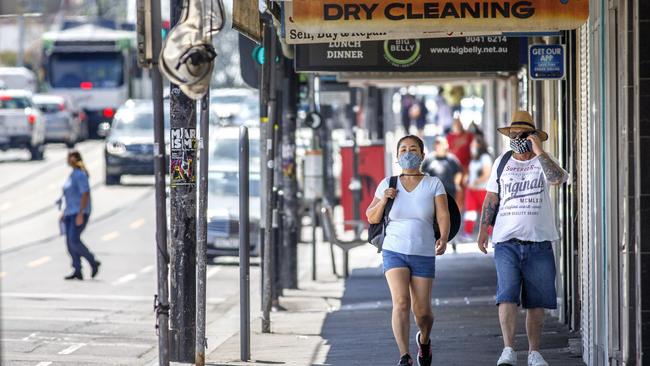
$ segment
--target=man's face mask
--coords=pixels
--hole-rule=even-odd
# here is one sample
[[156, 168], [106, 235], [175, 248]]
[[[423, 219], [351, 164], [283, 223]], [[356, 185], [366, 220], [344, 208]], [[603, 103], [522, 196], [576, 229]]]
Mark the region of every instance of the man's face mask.
[[532, 146], [532, 142], [526, 139], [527, 137], [534, 133], [529, 132], [525, 132], [511, 137], [510, 144], [511, 149], [516, 153], [521, 154], [533, 151]]

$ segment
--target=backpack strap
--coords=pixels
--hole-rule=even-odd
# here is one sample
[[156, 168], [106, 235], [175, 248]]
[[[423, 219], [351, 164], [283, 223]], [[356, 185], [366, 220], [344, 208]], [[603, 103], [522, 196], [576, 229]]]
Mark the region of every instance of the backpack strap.
[[505, 153], [502, 158], [497, 169], [497, 177], [498, 193], [498, 197], [500, 201], [500, 194], [501, 190], [500, 179], [504, 169], [507, 163], [513, 155], [513, 151], [511, 150]]
[[[384, 214], [383, 218], [386, 222], [388, 217], [394, 201], [394, 199], [389, 199], [384, 209]], [[398, 176], [392, 176], [389, 181], [389, 188], [391, 188], [395, 189], [397, 185], [397, 182]]]

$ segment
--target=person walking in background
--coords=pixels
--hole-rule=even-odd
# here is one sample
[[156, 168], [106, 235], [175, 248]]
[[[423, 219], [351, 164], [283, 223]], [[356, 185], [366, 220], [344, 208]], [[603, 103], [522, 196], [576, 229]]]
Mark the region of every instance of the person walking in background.
[[91, 212], [91, 202], [89, 180], [88, 172], [83, 162], [81, 155], [78, 151], [70, 151], [68, 154], [68, 164], [73, 170], [63, 186], [63, 195], [65, 203], [65, 208], [63, 213], [60, 218], [65, 231], [66, 241], [68, 252], [72, 259], [73, 273], [65, 277], [66, 281], [76, 279], [83, 280], [81, 261], [82, 256], [88, 261], [91, 267], [91, 277], [94, 278], [97, 274], [101, 263], [96, 260], [94, 256], [84, 244], [81, 240], [80, 236], [87, 224], [89, 216]]
[[[384, 272], [389, 286], [393, 304], [392, 317], [392, 328], [401, 356], [398, 365], [403, 366], [414, 365], [409, 350], [410, 311], [412, 310], [419, 330], [416, 335], [416, 343], [418, 347], [417, 363], [421, 366], [431, 366], [432, 354], [430, 335], [434, 319], [431, 304], [432, 285], [435, 274], [435, 256], [445, 254], [450, 227], [450, 216], [444, 187], [438, 178], [425, 175], [421, 170], [424, 146], [422, 140], [415, 136], [406, 136], [399, 140], [397, 147], [397, 157], [403, 173], [397, 178], [396, 188], [390, 188], [390, 177], [383, 179], [376, 189], [375, 196], [366, 213], [369, 223], [380, 223], [383, 218], [385, 206], [390, 199], [394, 199], [390, 213], [382, 250]], [[440, 238], [436, 240], [433, 228], [434, 216], [437, 221], [440, 231]]]
[[459, 85], [454, 85], [449, 90], [449, 97], [452, 114], [453, 117], [456, 118], [460, 117], [461, 109], [461, 104], [462, 100], [465, 96], [465, 91], [463, 86]]
[[[542, 142], [548, 139], [546, 132], [536, 129], [531, 115], [525, 111], [519, 111], [514, 114], [510, 127], [498, 128], [499, 132], [509, 137], [511, 150], [496, 159], [487, 186], [487, 193], [483, 206], [478, 243], [479, 250], [486, 254], [489, 236], [488, 229], [493, 225], [494, 258], [497, 275], [497, 286], [496, 301], [503, 338], [504, 348], [496, 365], [516, 365], [517, 357], [514, 347], [518, 308], [520, 303], [526, 311], [526, 331], [529, 345], [528, 366], [549, 366], [539, 352], [545, 309], [557, 309], [555, 257], [551, 243], [559, 239], [549, 192], [550, 185], [560, 185], [567, 181], [568, 174], [542, 147]], [[503, 162], [503, 169], [498, 169]]]
[[427, 155], [422, 165], [422, 170], [429, 175], [439, 178], [443, 185], [447, 194], [455, 198], [460, 187], [463, 174], [462, 166], [456, 157], [450, 153], [446, 138], [442, 136], [437, 136], [434, 141], [433, 151]]
[[470, 146], [473, 139], [473, 135], [466, 131], [460, 119], [455, 118], [452, 124], [452, 128], [447, 137], [450, 152], [457, 158], [461, 165], [463, 172], [462, 182], [460, 187], [457, 191], [456, 198], [461, 214], [464, 210], [464, 183], [466, 179], [471, 158], [470, 150]]
[[475, 223], [478, 219], [478, 214], [481, 209], [486, 193], [486, 186], [491, 173], [492, 163], [492, 158], [488, 151], [487, 145], [484, 139], [481, 135], [475, 135], [470, 147], [470, 151], [471, 159], [469, 165], [465, 196], [464, 229], [464, 239], [467, 240], [475, 238], [473, 235], [475, 227]]
[[453, 121], [453, 117], [451, 109], [449, 105], [443, 95], [445, 89], [441, 86], [437, 94], [434, 99], [437, 108], [436, 117], [436, 123], [439, 128], [440, 132], [445, 134], [449, 133]]
[[407, 135], [411, 132], [409, 132], [411, 124], [411, 108], [417, 103], [415, 96], [408, 92], [402, 95], [401, 100], [401, 122], [404, 129], [404, 134]]

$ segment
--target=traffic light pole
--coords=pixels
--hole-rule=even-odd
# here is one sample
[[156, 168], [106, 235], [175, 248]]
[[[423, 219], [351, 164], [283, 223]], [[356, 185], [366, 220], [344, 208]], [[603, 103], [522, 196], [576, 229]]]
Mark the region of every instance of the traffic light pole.
[[262, 94], [262, 108], [264, 109], [261, 128], [264, 132], [262, 137], [263, 161], [262, 171], [264, 196], [263, 204], [264, 219], [263, 242], [262, 275], [262, 317], [261, 332], [270, 334], [270, 314], [272, 309], [273, 293], [274, 269], [272, 265], [273, 249], [272, 219], [273, 213], [273, 175], [274, 159], [273, 146], [275, 111], [275, 91], [273, 80], [273, 62], [275, 58], [275, 53], [272, 49], [276, 41], [271, 19], [266, 15], [264, 22], [263, 44], [265, 49], [261, 92]]
[[[170, 290], [170, 326], [171, 348], [170, 361], [191, 363], [195, 361], [196, 315], [196, 201], [196, 107], [195, 102], [183, 93], [178, 85], [171, 84], [170, 89], [170, 124], [171, 130], [170, 149], [170, 234], [171, 259]], [[171, 27], [176, 25], [180, 19], [185, 0], [171, 0]]]
[[[154, 164], [156, 219], [156, 247], [157, 269], [157, 293], [155, 301], [156, 323], [158, 338], [158, 352], [159, 366], [169, 366], [169, 293], [168, 289], [169, 259], [167, 248], [167, 227], [165, 181], [165, 153], [164, 120], [163, 87], [163, 81], [161, 73], [158, 67], [158, 58], [162, 45], [162, 37], [161, 32], [153, 31], [151, 37], [153, 54], [151, 67], [154, 125]], [[154, 0], [151, 4], [151, 29], [156, 30], [161, 29], [161, 10], [160, 1]]]

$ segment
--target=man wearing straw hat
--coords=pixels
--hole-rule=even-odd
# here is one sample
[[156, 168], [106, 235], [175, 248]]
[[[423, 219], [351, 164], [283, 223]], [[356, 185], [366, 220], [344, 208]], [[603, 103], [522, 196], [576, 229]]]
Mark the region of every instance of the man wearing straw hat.
[[494, 257], [497, 275], [497, 288], [496, 301], [503, 338], [504, 348], [496, 365], [516, 365], [517, 355], [513, 349], [518, 305], [527, 309], [526, 328], [529, 346], [528, 355], [528, 366], [548, 366], [539, 351], [545, 309], [556, 309], [555, 264], [552, 243], [560, 238], [555, 224], [549, 192], [549, 185], [559, 185], [567, 181], [568, 175], [543, 149], [542, 142], [548, 139], [547, 133], [536, 128], [531, 115], [525, 111], [517, 111], [509, 127], [499, 128], [499, 132], [510, 138], [510, 150], [496, 159], [487, 186], [487, 194], [483, 205], [478, 247], [483, 253], [487, 253], [489, 227], [493, 226], [492, 239], [494, 246]]

